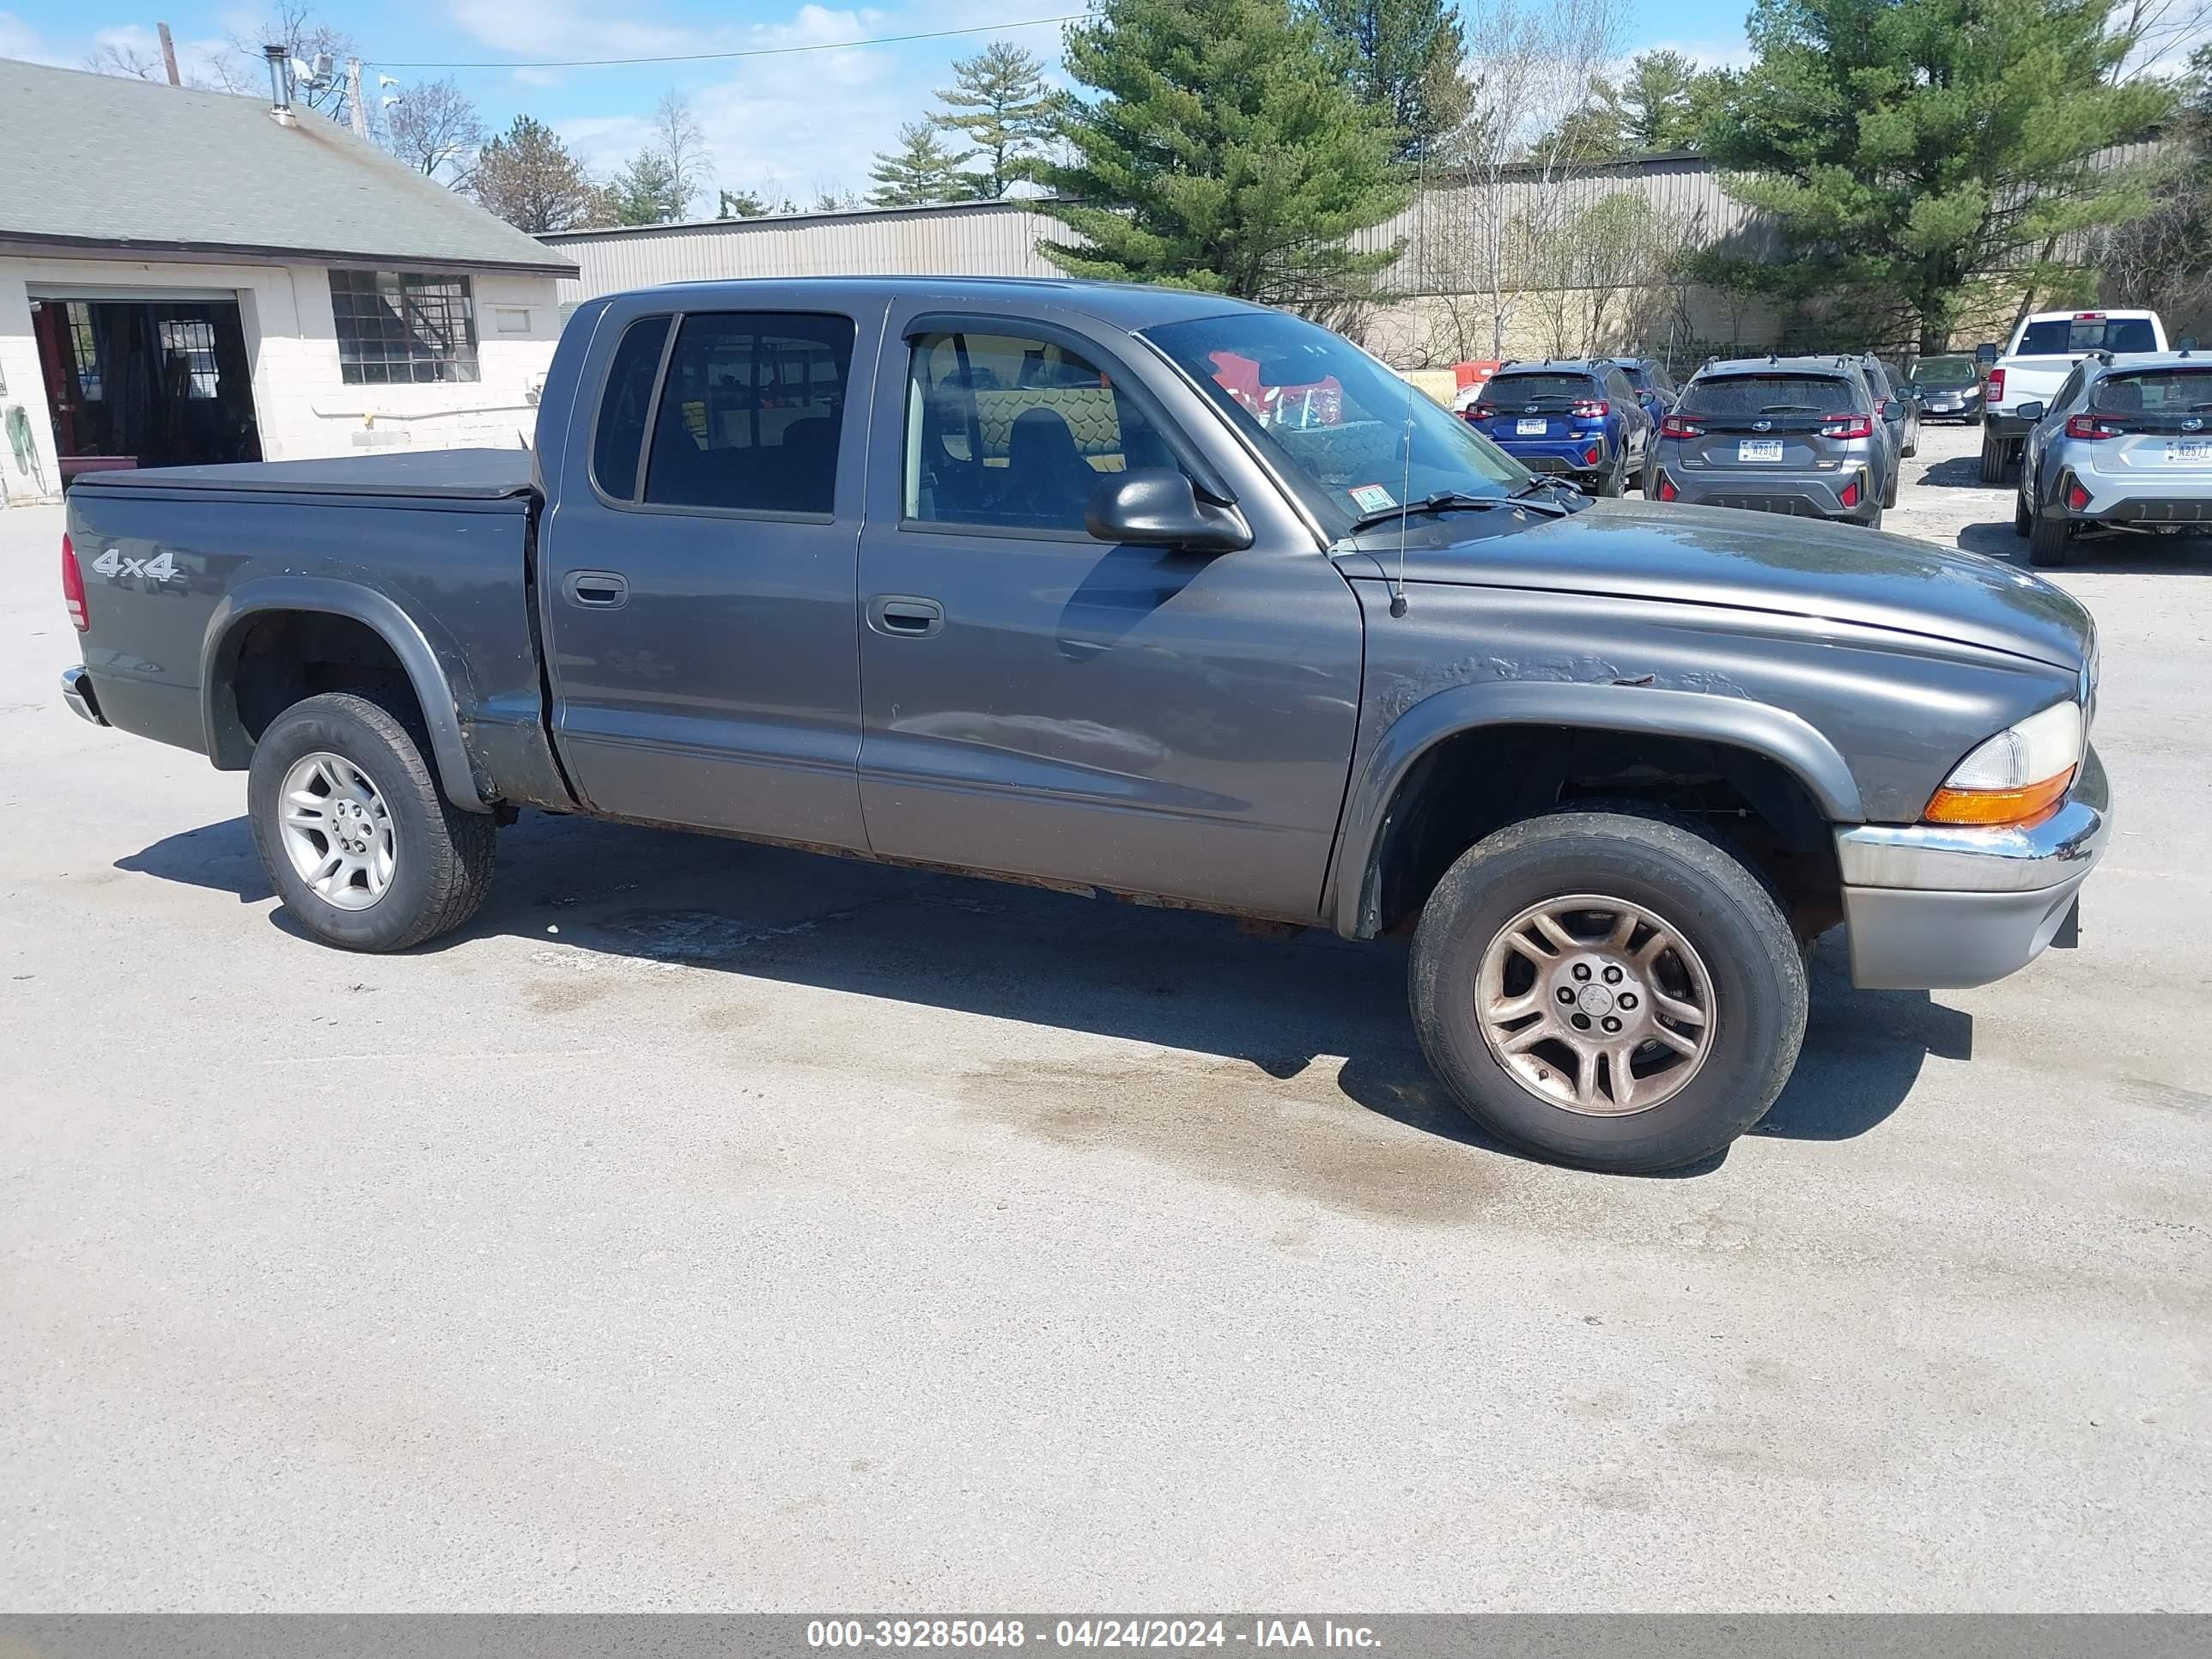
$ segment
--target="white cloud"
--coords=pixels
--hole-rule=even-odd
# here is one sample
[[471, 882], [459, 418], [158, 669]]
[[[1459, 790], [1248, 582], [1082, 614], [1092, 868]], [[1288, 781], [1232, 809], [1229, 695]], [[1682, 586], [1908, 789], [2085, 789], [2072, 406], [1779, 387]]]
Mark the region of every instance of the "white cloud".
[[1631, 57], [1650, 52], [1670, 50], [1694, 61], [1702, 69], [1741, 69], [1748, 67], [1755, 58], [1747, 36], [1739, 35], [1694, 40], [1662, 40], [1637, 46]]
[[28, 22], [12, 12], [0, 11], [0, 57], [49, 64], [63, 64], [67, 61], [46, 47], [38, 32]]

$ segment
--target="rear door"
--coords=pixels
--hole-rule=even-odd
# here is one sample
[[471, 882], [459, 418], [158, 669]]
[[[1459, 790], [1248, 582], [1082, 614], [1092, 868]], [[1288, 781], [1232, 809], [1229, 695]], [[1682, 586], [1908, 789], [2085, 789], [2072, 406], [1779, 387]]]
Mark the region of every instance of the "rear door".
[[2087, 412], [2100, 425], [2118, 428], [2121, 435], [2101, 441], [2111, 446], [2109, 459], [2099, 458], [2100, 472], [2125, 476], [2143, 497], [2177, 496], [2212, 499], [2212, 361], [2200, 366], [2106, 374], [2093, 388]]
[[583, 379], [595, 407], [589, 425], [573, 423], [563, 485], [541, 532], [540, 581], [556, 738], [574, 784], [589, 805], [609, 814], [840, 848], [865, 847], [856, 774], [860, 732], [854, 585], [864, 445], [860, 434], [881, 311], [663, 311], [634, 306], [609, 312], [599, 326], [615, 340]]

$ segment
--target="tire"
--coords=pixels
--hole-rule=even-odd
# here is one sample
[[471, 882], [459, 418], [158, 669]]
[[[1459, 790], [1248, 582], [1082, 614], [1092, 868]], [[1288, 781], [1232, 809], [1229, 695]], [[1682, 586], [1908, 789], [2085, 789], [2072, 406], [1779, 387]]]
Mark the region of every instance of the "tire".
[[1599, 496], [1610, 498], [1621, 496], [1625, 493], [1626, 466], [1626, 451], [1616, 454], [1607, 471], [1600, 480], [1595, 492]]
[[1872, 514], [1863, 522], [1863, 527], [1878, 532], [1882, 526], [1884, 513], [1884, 508], [1878, 503]]
[[[1548, 1159], [1612, 1173], [1650, 1173], [1693, 1163], [1719, 1152], [1762, 1117], [1788, 1079], [1802, 1042], [1808, 1000], [1805, 960], [1770, 889], [1740, 860], [1686, 822], [1630, 810], [1574, 810], [1525, 820], [1494, 833], [1461, 857], [1431, 894], [1416, 929], [1408, 987], [1414, 1025], [1428, 1062], [1465, 1111], [1491, 1133]], [[1526, 1071], [1510, 1069], [1477, 1010], [1487, 958], [1502, 952], [1501, 994], [1534, 998], [1546, 1022], [1561, 989], [1577, 998], [1569, 1018], [1601, 1018], [1612, 990], [1595, 999], [1590, 987], [1617, 970], [1597, 951], [1557, 951], [1551, 978], [1538, 977], [1534, 955], [1506, 945], [1517, 921], [1534, 908], [1582, 896], [1641, 911], [1616, 986], [1634, 987], [1644, 975], [1694, 1007], [1701, 982], [1709, 1024], [1686, 1079], [1674, 1074], [1689, 1059], [1650, 1037], [1633, 1049], [1626, 1109], [1612, 1110], [1610, 1058], [1594, 1070], [1590, 1110], [1551, 1091], [1576, 1092], [1583, 1063], [1574, 1052], [1544, 1039], [1521, 1057]], [[1665, 949], [1653, 964], [1634, 965], [1653, 917], [1690, 951]], [[1568, 936], [1580, 940], [1625, 911], [1574, 909]], [[1632, 1014], [1622, 1002], [1614, 1015], [1655, 1024], [1652, 1006]], [[1596, 965], [1595, 979], [1575, 978], [1578, 956]], [[1666, 1067], [1638, 1079], [1634, 1067], [1650, 1063]], [[1575, 1060], [1577, 1079], [1568, 1080], [1560, 1057]], [[1654, 1104], [1637, 1107], [1637, 1091], [1652, 1093]]]
[[[447, 801], [423, 756], [428, 745], [416, 722], [362, 696], [335, 692], [311, 697], [286, 709], [271, 722], [256, 745], [248, 780], [249, 818], [264, 869], [287, 909], [316, 939], [340, 948], [370, 952], [401, 951], [459, 927], [476, 913], [489, 889], [495, 830], [490, 815], [462, 811]], [[374, 862], [377, 825], [388, 824], [391, 856], [386, 884], [374, 892], [374, 874], [367, 868], [338, 872], [326, 886], [342, 902], [318, 890], [295, 861], [295, 849], [310, 860], [338, 849], [337, 836], [358, 829], [369, 849], [363, 864]], [[285, 823], [287, 784], [338, 805], [312, 809], [314, 826], [295, 834]], [[366, 800], [369, 811], [351, 823], [335, 817]], [[349, 771], [345, 790], [336, 786], [332, 775]]]
[[2062, 567], [2068, 562], [2073, 526], [2069, 520], [2041, 512], [2039, 508], [2032, 512], [2029, 532], [2029, 562], [2034, 567], [2046, 568]]
[[2014, 528], [2016, 536], [2024, 538], [2030, 536], [2033, 517], [2023, 491], [2016, 492]]
[[2007, 443], [1985, 428], [1982, 440], [1979, 463], [1979, 482], [1984, 485], [1995, 485], [2002, 483], [2008, 458]]
[[1881, 502], [1881, 507], [1885, 509], [1893, 508], [1897, 506], [1900, 481], [1900, 466], [1893, 465], [1886, 480]]

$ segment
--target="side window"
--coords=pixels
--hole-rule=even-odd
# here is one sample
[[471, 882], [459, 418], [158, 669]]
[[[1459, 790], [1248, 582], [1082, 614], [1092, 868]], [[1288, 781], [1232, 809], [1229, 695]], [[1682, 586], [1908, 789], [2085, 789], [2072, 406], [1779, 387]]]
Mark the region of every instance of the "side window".
[[2069, 408], [2083, 387], [2084, 370], [2077, 365], [2047, 405], [2048, 410], [2056, 410]]
[[1059, 343], [1019, 335], [928, 334], [915, 340], [910, 361], [904, 470], [904, 517], [918, 522], [974, 525], [1080, 533], [1086, 506], [1103, 477], [1130, 468], [1176, 466], [1170, 448], [1143, 413], [1095, 364]]
[[838, 453], [855, 330], [850, 318], [812, 313], [694, 313], [683, 318], [653, 427], [644, 499], [652, 504], [792, 514], [828, 514], [833, 511]]
[[635, 497], [639, 469], [653, 390], [670, 323], [668, 316], [638, 319], [625, 330], [613, 356], [599, 410], [592, 458], [592, 475], [601, 491], [612, 499], [629, 501]]
[[1634, 405], [1638, 401], [1638, 394], [1634, 387], [1622, 371], [1616, 368], [1608, 370], [1606, 379], [1607, 394], [1611, 400], [1623, 404]]

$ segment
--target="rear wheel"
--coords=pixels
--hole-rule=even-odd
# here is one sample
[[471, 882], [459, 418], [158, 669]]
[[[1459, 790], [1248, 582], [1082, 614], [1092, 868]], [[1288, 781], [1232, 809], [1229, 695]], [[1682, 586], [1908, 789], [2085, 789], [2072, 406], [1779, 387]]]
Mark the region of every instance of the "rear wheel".
[[279, 714], [256, 744], [248, 782], [249, 817], [264, 868], [289, 911], [316, 938], [341, 948], [374, 952], [404, 950], [461, 925], [479, 908], [489, 885], [495, 826], [489, 815], [461, 811], [447, 801], [423, 757], [428, 742], [402, 715], [364, 696], [337, 692], [306, 699]]
[[1985, 426], [1982, 440], [1979, 461], [1979, 481], [1985, 485], [1995, 485], [2002, 482], [2008, 458], [2007, 442]]
[[1761, 1117], [1788, 1078], [1802, 1039], [1807, 1003], [1805, 962], [1771, 892], [1742, 862], [1687, 824], [1628, 811], [1573, 811], [1524, 821], [1495, 833], [1460, 858], [1429, 898], [1416, 931], [1409, 988], [1414, 1024], [1430, 1063], [1464, 1109], [1490, 1131], [1547, 1157], [1598, 1170], [1637, 1173], [1673, 1168], [1717, 1153]]
[[2074, 528], [2071, 520], [2042, 511], [2039, 502], [2032, 511], [2029, 534], [2029, 556], [2031, 564], [2039, 568], [2057, 568], [2067, 563]]
[[1625, 450], [1615, 455], [1611, 465], [1600, 479], [1596, 492], [1601, 497], [1619, 497], [1625, 493], [1627, 471], [1626, 456]]

